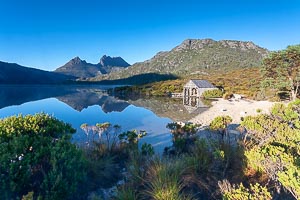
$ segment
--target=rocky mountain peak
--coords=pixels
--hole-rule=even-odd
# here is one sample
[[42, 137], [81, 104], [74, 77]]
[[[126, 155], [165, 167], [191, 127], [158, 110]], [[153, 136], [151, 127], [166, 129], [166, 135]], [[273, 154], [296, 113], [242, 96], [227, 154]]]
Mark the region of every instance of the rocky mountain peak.
[[205, 48], [203, 47], [208, 46], [213, 44], [217, 41], [215, 41], [211, 39], [187, 39], [185, 40], [178, 46], [174, 48], [175, 51], [188, 50], [194, 49], [194, 50]]
[[99, 64], [101, 64], [102, 66], [106, 66], [105, 65], [107, 61], [112, 59], [110, 56], [104, 55], [100, 58]]
[[220, 45], [226, 48], [237, 49], [239, 49], [243, 51], [250, 50], [254, 50], [259, 51], [263, 50], [268, 51], [256, 45], [251, 41], [247, 41], [227, 40], [223, 40], [217, 41], [210, 39], [186, 39], [178, 46], [174, 48], [174, 51], [196, 50], [200, 50], [206, 47], [211, 47], [214, 45]]
[[94, 77], [103, 74], [107, 74], [113, 71], [116, 71], [124, 68], [130, 66], [129, 64], [120, 57], [112, 57], [104, 55], [100, 60], [99, 64], [94, 64], [86, 62], [85, 60], [81, 60], [78, 56], [72, 59], [64, 65], [56, 69], [55, 72], [61, 73], [66, 75], [70, 75], [79, 78], [84, 78], [82, 79]]
[[73, 65], [80, 64], [86, 61], [82, 60], [77, 56], [76, 57], [72, 59], [67, 63]]
[[241, 41], [229, 40], [220, 40], [222, 41], [218, 41], [225, 47], [234, 48], [240, 48], [242, 50], [258, 49], [261, 48], [253, 43], [254, 42], [249, 41], [245, 42]]
[[103, 67], [110, 66], [126, 67], [130, 66], [123, 58], [119, 57], [112, 57], [105, 55], [103, 55], [100, 60], [99, 64], [103, 66]]

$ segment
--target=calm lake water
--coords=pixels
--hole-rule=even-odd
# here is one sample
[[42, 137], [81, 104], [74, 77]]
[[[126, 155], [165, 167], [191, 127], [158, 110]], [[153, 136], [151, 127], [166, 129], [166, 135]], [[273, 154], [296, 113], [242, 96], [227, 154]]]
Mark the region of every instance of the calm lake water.
[[43, 112], [50, 114], [59, 119], [71, 124], [77, 131], [73, 136], [73, 142], [85, 142], [86, 136], [80, 128], [81, 124], [86, 123], [90, 125], [107, 122], [120, 125], [123, 131], [132, 130], [145, 130], [148, 135], [140, 140], [140, 144], [146, 142], [153, 145], [156, 152], [161, 153], [165, 147], [171, 145], [171, 136], [168, 129], [166, 129], [166, 125], [173, 121], [186, 121], [208, 108], [201, 108], [193, 109], [193, 112], [183, 104], [182, 100], [166, 98], [132, 98], [122, 99], [111, 96], [107, 94], [106, 90], [113, 86], [27, 86], [21, 85], [17, 86], [13, 85], [0, 85], [0, 118], [6, 117], [19, 114], [33, 114]]

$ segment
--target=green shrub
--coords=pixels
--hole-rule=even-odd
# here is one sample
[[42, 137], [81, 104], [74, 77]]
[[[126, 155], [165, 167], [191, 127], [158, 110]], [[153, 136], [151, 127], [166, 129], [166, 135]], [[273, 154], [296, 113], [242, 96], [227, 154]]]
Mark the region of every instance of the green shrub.
[[140, 131], [138, 132], [137, 130], [134, 130], [130, 131], [124, 132], [118, 136], [121, 141], [122, 142], [129, 143], [127, 144], [133, 145], [138, 143], [138, 140], [145, 136], [146, 136], [147, 133], [144, 131]]
[[299, 160], [300, 154], [300, 149], [299, 145], [300, 135], [299, 131], [300, 127], [299, 116], [300, 112], [299, 105], [299, 101], [295, 101], [286, 106], [283, 104], [275, 104], [271, 111], [272, 115], [260, 115], [253, 117], [245, 117], [245, 120], [240, 124], [247, 129], [244, 141], [244, 144], [246, 148], [245, 155], [247, 159], [247, 164], [249, 168], [266, 173], [268, 175], [269, 179], [283, 186], [286, 191], [287, 191], [297, 199], [300, 199], [300, 164]]
[[202, 93], [202, 97], [207, 98], [207, 99], [210, 98], [221, 98], [223, 95], [223, 91], [222, 91], [218, 89], [212, 89], [214, 90], [209, 90], [205, 91]]
[[219, 116], [217, 117], [211, 122], [209, 127], [211, 128], [209, 129], [215, 130], [228, 128], [226, 127], [232, 122], [232, 118], [229, 116]]
[[223, 194], [223, 199], [226, 200], [246, 200], [244, 199], [253, 200], [258, 200], [262, 199], [267, 200], [271, 200], [272, 198], [270, 192], [268, 192], [267, 188], [262, 186], [261, 185], [257, 183], [254, 185], [250, 184], [250, 188], [246, 188], [242, 183], [239, 185], [234, 185], [232, 186], [229, 182], [225, 180], [226, 181], [220, 182], [218, 184]]
[[31, 196], [35, 198], [50, 199], [75, 199], [81, 195], [76, 193], [78, 188], [85, 178], [85, 163], [83, 159], [81, 151], [78, 150], [75, 145], [70, 142], [71, 134], [75, 131], [71, 126], [60, 121], [51, 116], [44, 114], [37, 114], [24, 116], [20, 115], [7, 118], [0, 120], [0, 199], [19, 199], [23, 196], [27, 198]]
[[200, 126], [199, 124], [187, 123], [172, 122], [167, 124], [166, 128], [170, 129], [170, 131], [173, 135], [174, 139], [175, 140], [179, 138], [188, 138], [196, 133], [199, 126]]
[[172, 123], [168, 123], [166, 127], [166, 128], [170, 129], [170, 131], [173, 137], [173, 145], [179, 154], [180, 153], [187, 151], [191, 142], [192, 144], [195, 138], [196, 137], [194, 137], [200, 125], [199, 124], [187, 123], [174, 122]]
[[153, 156], [155, 152], [154, 153], [154, 149], [152, 145], [150, 144], [144, 143], [141, 148], [141, 154], [145, 156]]
[[209, 127], [212, 131], [213, 130], [220, 132], [222, 136], [222, 138], [227, 135], [227, 129], [228, 125], [232, 122], [232, 118], [229, 116], [219, 116], [217, 117], [210, 123]]

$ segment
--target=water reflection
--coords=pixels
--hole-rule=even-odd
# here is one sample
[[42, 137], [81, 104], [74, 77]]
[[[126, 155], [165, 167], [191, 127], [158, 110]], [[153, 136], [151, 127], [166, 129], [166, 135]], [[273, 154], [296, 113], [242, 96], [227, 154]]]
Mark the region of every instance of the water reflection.
[[103, 111], [103, 112], [107, 113], [115, 111], [120, 112], [124, 110], [130, 104], [125, 101], [115, 99], [115, 98], [107, 94], [107, 86], [65, 86], [67, 85], [56, 86], [38, 85], [40, 86], [32, 85], [0, 85], [0, 109], [10, 106], [16, 105], [20, 105], [25, 103], [54, 97], [60, 101], [65, 103], [74, 109], [80, 111], [94, 105], [99, 105]]
[[63, 121], [70, 124], [77, 129], [77, 133], [73, 135], [73, 141], [77, 143], [85, 142], [87, 138], [85, 133], [79, 127], [85, 123], [92, 125], [99, 123], [109, 122], [114, 125], [121, 125], [122, 131], [133, 130], [144, 130], [149, 134], [141, 140], [140, 145], [146, 142], [154, 146], [156, 152], [161, 153], [166, 146], [170, 146], [172, 139], [168, 129], [166, 129], [166, 124], [172, 121], [168, 118], [159, 116], [150, 110], [143, 107], [139, 107], [132, 105], [126, 100], [117, 99], [107, 94], [105, 87], [99, 86], [18, 86], [0, 86], [0, 118], [21, 114], [25, 115], [43, 112], [50, 114]]
[[39, 85], [40, 86], [32, 85], [0, 85], [0, 109], [3, 108], [14, 105], [20, 105], [27, 102], [35, 101], [48, 98], [62, 96], [68, 93], [69, 94], [75, 93], [76, 91], [75, 89], [71, 87], [61, 86], [53, 87], [55, 86]]
[[164, 147], [171, 145], [171, 135], [166, 127], [167, 123], [174, 121], [187, 121], [209, 108], [207, 107], [200, 107], [203, 105], [199, 99], [184, 99], [160, 98], [140, 97], [122, 98], [109, 95], [105, 86], [73, 86], [69, 85], [59, 86], [51, 86], [43, 85], [39, 86], [17, 85], [0, 85], [0, 118], [18, 114], [33, 114], [39, 112], [43, 112], [51, 114], [59, 119], [71, 124], [78, 131], [73, 137], [74, 141], [82, 141], [86, 140], [86, 136], [80, 128], [80, 124], [87, 123], [94, 126], [97, 123], [109, 122], [114, 125], [117, 124], [121, 126], [123, 131], [135, 129], [140, 130], [146, 130], [148, 134], [141, 142], [146, 142], [152, 144], [158, 152], [162, 152]]
[[107, 94], [106, 90], [94, 89], [88, 88], [84, 88], [82, 89], [77, 89], [75, 93], [67, 94], [57, 97], [58, 100], [63, 102], [67, 104], [74, 109], [78, 111], [82, 111], [84, 109], [88, 108], [89, 106], [98, 105], [101, 107], [102, 111], [106, 113], [115, 112], [122, 112], [126, 107], [130, 105], [127, 101], [119, 100]]
[[53, 98], [53, 97], [66, 104], [75, 110], [80, 112], [84, 109], [96, 105], [100, 106], [101, 110], [105, 113], [120, 112], [124, 111], [129, 105], [133, 105], [137, 107], [142, 107], [150, 110], [160, 117], [166, 117], [174, 121], [187, 121], [209, 108], [199, 98], [193, 97], [185, 97], [183, 99], [176, 99], [161, 97], [160, 98], [154, 97], [139, 97], [135, 96], [129, 97], [115, 97], [108, 94], [107, 91], [108, 86], [74, 86], [70, 85], [52, 86], [42, 85], [38, 86], [26, 85], [17, 85], [19, 86], [11, 85], [0, 85], [0, 109], [3, 108], [14, 105], [20, 105], [25, 103], [49, 98]]
[[184, 104], [182, 99], [169, 98], [163, 97], [139, 97], [141, 98], [133, 99], [128, 99], [129, 103], [138, 107], [143, 107], [148, 109], [152, 111], [157, 115], [161, 117], [166, 117], [172, 120], [173, 121], [181, 121], [185, 122], [188, 121], [196, 116], [202, 112], [203, 112], [209, 108], [206, 106], [198, 109], [193, 112], [190, 112]]
[[208, 109], [210, 102], [204, 102], [203, 99], [198, 98], [200, 97], [187, 96], [183, 96], [183, 104], [186, 110], [190, 113], [195, 113], [199, 114], [199, 113], [203, 112]]

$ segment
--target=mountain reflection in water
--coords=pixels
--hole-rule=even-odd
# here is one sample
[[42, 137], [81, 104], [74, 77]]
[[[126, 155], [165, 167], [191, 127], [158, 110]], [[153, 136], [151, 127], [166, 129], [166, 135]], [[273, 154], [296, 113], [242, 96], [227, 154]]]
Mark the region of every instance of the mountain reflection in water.
[[197, 99], [184, 99], [184, 103], [181, 99], [175, 99], [163, 97], [134, 97], [121, 99], [120, 97], [115, 97], [111, 96], [106, 92], [109, 86], [70, 86], [66, 85], [58, 86], [38, 85], [40, 86], [30, 85], [0, 85], [0, 109], [10, 106], [23, 104], [23, 103], [35, 101], [53, 97], [66, 104], [76, 110], [80, 111], [94, 105], [99, 105], [104, 113], [116, 112], [122, 112], [125, 108], [131, 104], [138, 107], [142, 107], [153, 111], [156, 115], [169, 118], [174, 121], [187, 121], [209, 108], [203, 104], [201, 100]]
[[53, 86], [41, 85], [37, 86], [25, 85], [0, 85], [0, 118], [18, 114], [33, 114], [39, 112], [45, 112], [53, 115], [61, 120], [71, 124], [78, 131], [73, 137], [75, 141], [84, 141], [85, 137], [84, 132], [80, 129], [80, 125], [84, 123], [93, 124], [105, 122], [109, 122], [113, 124], [118, 124], [122, 126], [123, 131], [135, 129], [141, 130], [145, 130], [149, 133], [142, 141], [152, 144], [156, 150], [161, 152], [165, 146], [171, 145], [171, 136], [165, 126], [172, 121], [187, 121], [208, 108], [202, 108], [194, 112], [190, 112], [186, 109], [182, 99], [160, 98], [152, 98], [148, 97], [140, 98], [135, 97], [124, 99], [117, 98], [109, 95], [106, 91], [110, 86], [88, 86], [69, 85]]

